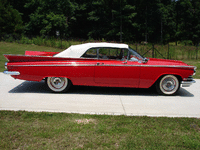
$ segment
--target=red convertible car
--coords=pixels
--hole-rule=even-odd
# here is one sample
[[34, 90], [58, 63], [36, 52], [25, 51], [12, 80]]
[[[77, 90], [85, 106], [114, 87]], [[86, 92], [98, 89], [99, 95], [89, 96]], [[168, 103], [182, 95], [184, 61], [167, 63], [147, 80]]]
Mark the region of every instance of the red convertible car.
[[159, 94], [168, 95], [174, 95], [179, 90], [180, 86], [187, 87], [196, 82], [192, 78], [196, 71], [196, 67], [188, 65], [180, 61], [149, 58], [148, 59], [143, 57], [133, 50], [126, 44], [106, 43], [85, 43], [87, 44], [74, 45], [59, 53], [55, 52], [26, 51], [24, 55], [3, 55], [9, 60], [5, 64], [6, 71], [3, 72], [6, 74], [10, 74], [13, 78], [31, 81], [40, 81], [44, 79], [50, 90], [54, 92], [64, 92], [68, 90], [71, 85], [99, 86], [114, 87], [150, 88], [154, 84]]

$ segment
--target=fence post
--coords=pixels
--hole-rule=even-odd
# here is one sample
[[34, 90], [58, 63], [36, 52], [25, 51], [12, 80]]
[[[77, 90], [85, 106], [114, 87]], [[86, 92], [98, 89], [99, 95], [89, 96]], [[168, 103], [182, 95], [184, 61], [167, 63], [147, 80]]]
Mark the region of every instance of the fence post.
[[136, 44], [136, 52], [137, 50], [137, 42]]
[[152, 45], [152, 58], [154, 58], [154, 42]]
[[167, 59], [169, 59], [169, 42], [168, 45], [168, 50]]
[[61, 50], [62, 48], [62, 37], [61, 39]]
[[196, 47], [196, 61], [198, 58], [198, 50], [199, 42]]

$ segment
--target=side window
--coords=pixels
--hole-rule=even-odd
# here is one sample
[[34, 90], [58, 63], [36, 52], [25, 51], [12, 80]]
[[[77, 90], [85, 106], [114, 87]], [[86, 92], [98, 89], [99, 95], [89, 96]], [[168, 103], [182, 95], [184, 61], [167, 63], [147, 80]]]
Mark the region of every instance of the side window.
[[99, 59], [109, 59], [109, 49], [107, 48], [99, 48]]
[[84, 58], [97, 58], [97, 49], [96, 48], [92, 48], [88, 50], [81, 56]]
[[99, 59], [112, 59], [119, 60], [123, 60], [128, 58], [128, 51], [127, 49], [113, 48], [100, 48], [99, 51]]
[[106, 59], [122, 60], [123, 60], [131, 58], [129, 57], [129, 53], [127, 49], [113, 48], [92, 48], [88, 50], [82, 55], [82, 58], [91, 58]]

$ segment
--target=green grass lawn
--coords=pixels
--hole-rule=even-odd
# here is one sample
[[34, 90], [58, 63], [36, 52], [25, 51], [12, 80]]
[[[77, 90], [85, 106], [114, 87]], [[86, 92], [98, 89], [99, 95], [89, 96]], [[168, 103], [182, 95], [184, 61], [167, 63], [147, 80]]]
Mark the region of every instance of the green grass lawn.
[[192, 118], [177, 118], [155, 117], [144, 117], [122, 116], [94, 115], [69, 114], [61, 113], [50, 113], [40, 112], [42, 113], [19, 111], [16, 112], [12, 111], [0, 111], [0, 149], [73, 149], [181, 149], [179, 150], [188, 149], [200, 149], [200, 119]]
[[196, 66], [197, 67], [197, 71], [195, 76], [193, 76], [193, 78], [200, 79], [200, 60], [181, 60], [184, 62], [190, 65]]
[[[0, 42], [0, 72], [3, 72], [4, 70], [4, 65], [7, 60], [4, 58], [3, 54], [24, 54], [26, 50], [35, 51], [40, 51], [59, 52], [65, 49], [54, 48], [52, 47], [39, 46], [32, 44], [20, 44], [16, 43]], [[194, 78], [196, 78], [200, 79], [200, 60], [191, 59], [193, 60], [182, 59], [184, 60], [181, 60], [190, 65], [198, 66], [197, 67], [197, 72]], [[79, 44], [76, 42], [69, 42], [73, 44]], [[141, 49], [144, 47], [142, 46], [139, 48]], [[180, 51], [181, 50], [177, 51], [180, 52]]]
[[24, 55], [25, 53], [25, 51], [40, 51], [57, 52], [62, 51], [62, 49], [49, 47], [42, 46], [38, 46], [33, 44], [22, 44], [14, 43], [0, 42], [0, 70], [1, 72], [4, 71], [4, 65], [6, 61], [7, 61], [3, 55], [4, 54], [20, 54]]

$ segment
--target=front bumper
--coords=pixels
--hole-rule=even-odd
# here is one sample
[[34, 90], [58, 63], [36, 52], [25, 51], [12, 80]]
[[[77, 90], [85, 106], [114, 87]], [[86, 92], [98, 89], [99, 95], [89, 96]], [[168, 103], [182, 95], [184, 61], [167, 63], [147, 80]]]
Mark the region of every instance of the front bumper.
[[182, 81], [181, 83], [181, 87], [188, 87], [192, 85], [193, 83], [197, 83], [196, 82], [195, 80], [190, 80], [192, 81]]
[[7, 71], [7, 70], [3, 72], [4, 74], [11, 75], [20, 75], [20, 72], [16, 71]]

